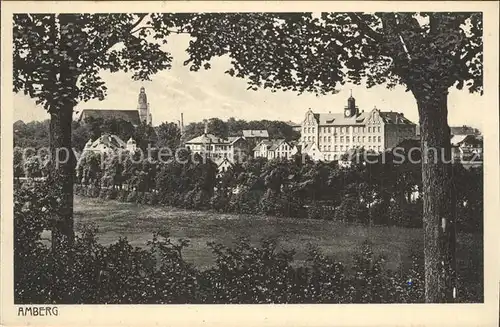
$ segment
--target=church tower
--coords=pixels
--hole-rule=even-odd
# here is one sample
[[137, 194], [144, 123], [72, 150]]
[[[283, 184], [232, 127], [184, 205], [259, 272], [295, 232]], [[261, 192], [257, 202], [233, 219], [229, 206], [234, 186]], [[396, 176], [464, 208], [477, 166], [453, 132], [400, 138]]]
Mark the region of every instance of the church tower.
[[139, 116], [141, 121], [149, 125], [151, 125], [152, 121], [152, 116], [150, 112], [150, 106], [147, 100], [147, 96], [145, 92], [145, 88], [141, 87], [138, 99], [138, 106], [137, 108], [139, 112]]
[[355, 99], [352, 95], [352, 91], [351, 89], [351, 94], [349, 98], [348, 97], [347, 105], [344, 110], [344, 115], [346, 118], [350, 118], [351, 117], [356, 116], [359, 114], [359, 110], [355, 103]]

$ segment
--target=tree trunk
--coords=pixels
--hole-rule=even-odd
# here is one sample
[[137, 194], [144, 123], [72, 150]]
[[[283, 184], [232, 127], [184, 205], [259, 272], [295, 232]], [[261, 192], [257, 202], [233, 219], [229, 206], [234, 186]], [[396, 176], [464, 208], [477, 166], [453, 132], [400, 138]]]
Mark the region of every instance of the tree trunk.
[[74, 166], [75, 162], [71, 146], [71, 128], [73, 107], [69, 104], [68, 106], [51, 110], [50, 133], [50, 144], [52, 159], [53, 159], [50, 179], [53, 186], [56, 191], [56, 195], [60, 200], [59, 206], [54, 219], [52, 234], [52, 248], [55, 253], [59, 253], [74, 243], [73, 199]]
[[445, 303], [454, 302], [457, 294], [456, 283], [456, 266], [455, 251], [456, 243], [455, 220], [455, 191], [452, 173], [450, 135], [450, 129], [447, 122], [447, 99], [448, 93], [446, 89], [434, 87], [419, 91], [412, 90], [417, 101], [420, 119], [420, 124], [422, 159], [423, 208], [424, 245], [425, 267], [425, 299], [427, 303]]

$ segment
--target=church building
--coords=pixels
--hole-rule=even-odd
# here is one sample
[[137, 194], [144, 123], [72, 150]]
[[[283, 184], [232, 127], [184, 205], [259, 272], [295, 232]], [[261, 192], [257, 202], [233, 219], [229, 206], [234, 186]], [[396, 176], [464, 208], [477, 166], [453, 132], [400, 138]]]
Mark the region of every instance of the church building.
[[84, 122], [87, 118], [91, 117], [97, 119], [121, 119], [130, 122], [134, 126], [138, 126], [141, 122], [150, 125], [152, 124], [152, 116], [150, 110], [150, 105], [147, 100], [147, 96], [144, 87], [141, 87], [138, 98], [138, 103], [136, 109], [83, 109], [81, 114], [78, 120]]

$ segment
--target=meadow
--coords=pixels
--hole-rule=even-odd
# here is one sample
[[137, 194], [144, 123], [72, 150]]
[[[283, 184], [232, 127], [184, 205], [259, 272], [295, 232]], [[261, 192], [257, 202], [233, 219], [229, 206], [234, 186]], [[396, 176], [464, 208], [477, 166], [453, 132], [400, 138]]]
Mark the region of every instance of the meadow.
[[[75, 226], [77, 231], [81, 231], [84, 225], [93, 224], [98, 228], [98, 241], [105, 245], [116, 242], [120, 237], [125, 237], [133, 246], [144, 247], [155, 231], [161, 228], [169, 230], [172, 239], [185, 238], [190, 240], [190, 246], [183, 251], [185, 260], [201, 268], [209, 267], [215, 262], [207, 242], [213, 241], [227, 245], [231, 245], [240, 238], [245, 238], [257, 246], [261, 239], [267, 237], [274, 237], [278, 239], [279, 247], [296, 251], [295, 264], [303, 266], [309, 244], [318, 245], [324, 253], [349, 266], [353, 259], [353, 254], [366, 239], [372, 241], [374, 253], [386, 257], [386, 268], [397, 269], [401, 263], [408, 263], [411, 252], [423, 253], [423, 231], [419, 228], [410, 228], [379, 226], [366, 226], [347, 224], [332, 221], [274, 217], [257, 215], [227, 214], [188, 210], [170, 207], [154, 206], [75, 196]], [[457, 257], [459, 270], [475, 271], [480, 272], [482, 265], [482, 236], [478, 233], [458, 233]]]

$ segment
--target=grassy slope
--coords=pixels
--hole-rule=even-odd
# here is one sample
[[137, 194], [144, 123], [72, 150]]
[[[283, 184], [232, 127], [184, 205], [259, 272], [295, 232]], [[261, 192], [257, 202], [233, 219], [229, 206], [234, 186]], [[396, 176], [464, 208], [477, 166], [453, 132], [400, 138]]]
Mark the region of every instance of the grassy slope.
[[[247, 237], [256, 245], [263, 236], [278, 236], [280, 246], [288, 249], [295, 248], [297, 264], [305, 259], [307, 244], [312, 243], [320, 246], [326, 254], [333, 256], [342, 262], [349, 264], [352, 260], [352, 254], [363, 240], [370, 239], [374, 244], [374, 252], [386, 256], [388, 268], [395, 269], [402, 260], [406, 261], [411, 249], [421, 251], [423, 242], [422, 230], [396, 227], [377, 227], [351, 226], [329, 221], [311, 220], [258, 216], [210, 213], [185, 210], [167, 207], [157, 207], [112, 201], [105, 201], [98, 199], [84, 198], [75, 196], [75, 217], [77, 231], [83, 224], [94, 223], [99, 227], [99, 241], [104, 244], [114, 243], [119, 237], [126, 237], [133, 245], [142, 246], [151, 238], [153, 232], [161, 227], [167, 227], [173, 238], [189, 238], [192, 244], [185, 251], [185, 258], [201, 267], [206, 267], [214, 262], [209, 248], [205, 245], [209, 241], [215, 241], [229, 245], [240, 237]], [[477, 266], [477, 255], [474, 251], [481, 247], [481, 235], [459, 235], [459, 254], [460, 266]]]

